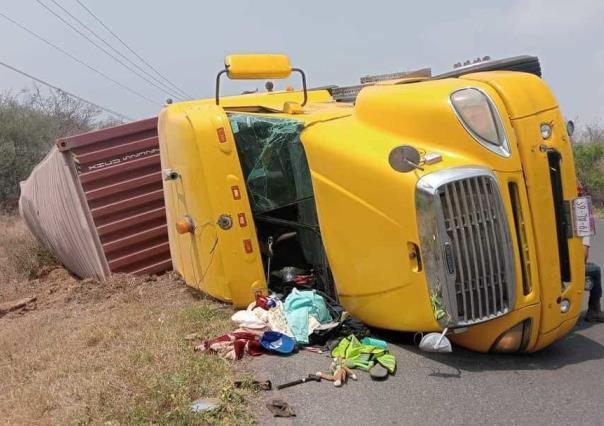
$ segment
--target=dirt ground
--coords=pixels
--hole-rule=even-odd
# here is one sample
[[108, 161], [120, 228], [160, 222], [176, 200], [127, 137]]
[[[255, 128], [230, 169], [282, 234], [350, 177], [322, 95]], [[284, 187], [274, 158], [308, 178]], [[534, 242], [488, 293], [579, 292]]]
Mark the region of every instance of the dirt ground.
[[[36, 274], [39, 278], [18, 280], [5, 274], [0, 283], [0, 304], [26, 297], [37, 297], [23, 308], [0, 315], [0, 424], [205, 424], [210, 423], [239, 424], [253, 422], [249, 408], [256, 397], [252, 389], [233, 389], [232, 384], [235, 378], [248, 378], [241, 363], [235, 364], [212, 355], [194, 353], [193, 346], [201, 340], [230, 331], [231, 308], [205, 298], [187, 287], [173, 274], [156, 277], [136, 277], [118, 274], [104, 284], [91, 279], [79, 280], [60, 267], [44, 266]], [[203, 397], [218, 397], [221, 401], [221, 408], [209, 414], [191, 414], [190, 402]], [[198, 334], [191, 341], [184, 338], [191, 333]]]

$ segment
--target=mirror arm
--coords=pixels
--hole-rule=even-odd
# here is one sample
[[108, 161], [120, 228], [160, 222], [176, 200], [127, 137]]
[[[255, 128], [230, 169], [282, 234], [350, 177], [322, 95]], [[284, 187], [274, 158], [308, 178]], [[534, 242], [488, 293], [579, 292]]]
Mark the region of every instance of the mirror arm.
[[[308, 100], [307, 87], [306, 77], [304, 71], [298, 68], [292, 68], [292, 71], [295, 71], [301, 74], [302, 79], [303, 91], [303, 101], [301, 106], [305, 106]], [[216, 77], [215, 101], [216, 105], [219, 105], [220, 93], [220, 80], [222, 75], [229, 71], [225, 69], [219, 72]]]
[[223, 69], [225, 70], [222, 70], [218, 73], [216, 78], [216, 82], [215, 99], [216, 105], [219, 105], [219, 99], [220, 83], [220, 79], [223, 74], [227, 73], [227, 69]]
[[305, 74], [303, 70], [299, 68], [292, 68], [292, 71], [295, 71], [301, 74], [303, 87], [303, 97], [304, 95], [303, 101], [301, 105], [303, 108], [307, 102], [308, 97], [307, 94], [307, 87], [306, 78]]

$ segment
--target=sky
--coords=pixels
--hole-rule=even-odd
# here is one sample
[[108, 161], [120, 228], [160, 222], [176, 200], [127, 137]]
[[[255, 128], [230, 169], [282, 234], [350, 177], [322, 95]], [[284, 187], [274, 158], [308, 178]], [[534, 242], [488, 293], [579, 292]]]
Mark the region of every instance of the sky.
[[[431, 67], [434, 73], [450, 71], [455, 63], [487, 55], [494, 59], [524, 54], [537, 55], [540, 59], [544, 78], [557, 96], [564, 115], [581, 125], [604, 121], [604, 0], [590, 0], [428, 1], [339, 1], [240, 0], [218, 1], [188, 0], [156, 1], [145, 0], [80, 0], [137, 53], [169, 80], [196, 98], [213, 97], [216, 73], [223, 67], [223, 56], [232, 53], [284, 53], [290, 56], [292, 64], [305, 70], [310, 86], [358, 84], [359, 76]], [[132, 57], [76, 0], [0, 0], [0, 12], [59, 46], [72, 55], [148, 99], [144, 99], [108, 80], [50, 47], [0, 16], [0, 60], [79, 96], [137, 119], [156, 115], [168, 96], [106, 55], [44, 8], [41, 2], [69, 20], [56, 2], [113, 45]], [[16, 92], [33, 84], [26, 78], [0, 66], [0, 91]], [[263, 88], [263, 82], [249, 81], [243, 84], [226, 81], [223, 85], [225, 94]], [[147, 65], [139, 64], [145, 71], [154, 75]], [[275, 82], [278, 89], [285, 83]], [[98, 40], [99, 45], [111, 51]]]

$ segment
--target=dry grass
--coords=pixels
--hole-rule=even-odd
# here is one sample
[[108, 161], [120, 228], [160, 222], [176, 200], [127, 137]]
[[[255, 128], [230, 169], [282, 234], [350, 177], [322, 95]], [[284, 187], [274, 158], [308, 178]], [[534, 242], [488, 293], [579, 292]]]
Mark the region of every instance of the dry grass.
[[[231, 331], [230, 308], [207, 299], [187, 288], [175, 276], [169, 275], [153, 279], [119, 275], [106, 283], [76, 279], [62, 269], [57, 269], [38, 279], [22, 281], [9, 292], [13, 296], [38, 296], [36, 309], [7, 314], [0, 321], [0, 424], [209, 424], [242, 424], [251, 422], [249, 402], [257, 397], [251, 389], [234, 389], [231, 385], [235, 378], [248, 378], [239, 364], [225, 361], [214, 355], [193, 353], [194, 342], [185, 341], [184, 336], [190, 333], [198, 333], [201, 339]], [[201, 397], [221, 397], [222, 404], [220, 410], [204, 414], [192, 414], [189, 409], [190, 402]], [[12, 266], [2, 265], [3, 271], [19, 274]], [[10, 239], [21, 241], [18, 233]], [[6, 300], [0, 290], [0, 302]]]
[[0, 215], [0, 277], [4, 281], [20, 281], [26, 278], [31, 278], [35, 277], [39, 270], [45, 266], [57, 264], [51, 252], [30, 233], [23, 222], [16, 216]]

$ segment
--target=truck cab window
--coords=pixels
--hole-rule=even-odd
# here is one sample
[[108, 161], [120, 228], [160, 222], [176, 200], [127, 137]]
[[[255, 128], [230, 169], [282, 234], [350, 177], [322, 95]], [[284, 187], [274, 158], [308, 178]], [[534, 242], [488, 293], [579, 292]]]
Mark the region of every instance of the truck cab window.
[[[333, 282], [319, 231], [319, 227], [309, 167], [300, 136], [303, 126], [302, 121], [238, 113], [229, 113], [228, 117], [231, 125], [259, 236], [261, 242], [267, 241], [269, 237], [276, 242], [271, 252], [264, 250], [264, 263], [268, 267], [267, 256], [271, 257], [270, 269], [274, 271], [280, 268], [294, 266], [308, 271], [313, 270], [318, 278], [317, 287], [336, 297]], [[281, 239], [293, 234], [296, 236], [291, 239], [280, 243]]]
[[313, 196], [309, 169], [304, 151], [300, 141], [300, 133], [303, 128], [303, 123], [297, 120], [266, 117], [246, 114], [228, 114], [250, 199], [253, 212], [259, 214], [274, 210], [306, 200]]

